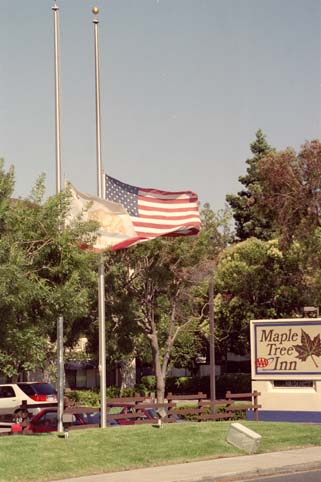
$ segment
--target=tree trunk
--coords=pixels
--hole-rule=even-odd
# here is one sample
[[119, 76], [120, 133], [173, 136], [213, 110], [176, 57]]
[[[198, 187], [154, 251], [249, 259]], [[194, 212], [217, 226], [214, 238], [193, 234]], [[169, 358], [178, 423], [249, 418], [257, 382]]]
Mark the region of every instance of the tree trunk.
[[158, 403], [164, 403], [165, 395], [165, 378], [160, 367], [160, 363], [158, 363], [156, 368], [155, 369], [156, 382], [157, 394], [157, 399]]
[[136, 357], [126, 361], [121, 371], [121, 388], [120, 392], [122, 397], [124, 389], [129, 388], [134, 388], [136, 383]]
[[150, 335], [149, 337], [151, 345], [153, 360], [155, 375], [156, 381], [157, 399], [158, 403], [163, 403], [165, 396], [165, 377], [162, 370], [161, 366], [160, 353], [158, 343], [157, 335]]

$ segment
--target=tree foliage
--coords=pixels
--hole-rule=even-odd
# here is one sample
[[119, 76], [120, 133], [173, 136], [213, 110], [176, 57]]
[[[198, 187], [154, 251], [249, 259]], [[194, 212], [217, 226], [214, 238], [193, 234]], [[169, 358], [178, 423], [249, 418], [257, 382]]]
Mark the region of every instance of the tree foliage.
[[[168, 368], [173, 357], [187, 362], [188, 355], [193, 357], [199, 349], [199, 342], [192, 341], [190, 329], [200, 317], [200, 308], [196, 292], [197, 285], [208, 274], [213, 258], [223, 247], [228, 230], [224, 234], [220, 234], [220, 224], [225, 225], [225, 218], [221, 219], [212, 213], [209, 206], [204, 207], [204, 228], [197, 237], [159, 238], [118, 253], [110, 253], [106, 260], [106, 311], [108, 315], [109, 337], [114, 343], [112, 349], [117, 357], [121, 353], [142, 358], [146, 354], [151, 354], [157, 382], [157, 393], [160, 400], [164, 397], [165, 379]], [[183, 339], [191, 345], [187, 351]]]
[[22, 375], [24, 371], [41, 368], [53, 349], [50, 343], [56, 339], [56, 323], [59, 315], [63, 315], [65, 320], [66, 343], [72, 345], [79, 334], [79, 330], [73, 330], [74, 326], [87, 316], [91, 309], [91, 293], [96, 283], [95, 272], [96, 261], [94, 255], [80, 251], [78, 246], [82, 240], [90, 238], [94, 226], [78, 223], [63, 229], [64, 221], [69, 205], [68, 194], [64, 193], [50, 198], [44, 201], [44, 177], [39, 178], [29, 199], [12, 199], [14, 178], [12, 169], [7, 174], [2, 166], [0, 173], [0, 215], [1, 219], [0, 242], [0, 370], [9, 377], [17, 377]]
[[246, 174], [239, 177], [239, 182], [245, 187], [235, 195], [230, 194], [225, 197], [232, 210], [235, 223], [237, 239], [241, 241], [251, 237], [256, 237], [263, 240], [270, 239], [274, 236], [271, 230], [271, 212], [268, 206], [263, 204], [258, 207], [258, 198], [260, 197], [262, 188], [258, 169], [259, 161], [265, 157], [272, 149], [266, 141], [265, 136], [260, 129], [256, 132], [256, 139], [250, 146], [253, 157], [246, 160], [247, 168]]
[[300, 247], [296, 245], [286, 252], [282, 251], [277, 240], [264, 241], [256, 238], [251, 238], [226, 249], [222, 255], [215, 274], [215, 310], [216, 336], [219, 349], [222, 354], [232, 351], [243, 355], [249, 351], [249, 320], [254, 319], [279, 318], [300, 315], [304, 294], [304, 273], [301, 268]]
[[[135, 356], [153, 363], [157, 381], [158, 399], [163, 399], [167, 369], [174, 363], [194, 369], [197, 354], [205, 354], [208, 341], [208, 280], [214, 269], [215, 275], [215, 334], [218, 359], [229, 351], [242, 354], [249, 351], [249, 320], [255, 318], [280, 318], [300, 315], [303, 305], [321, 305], [321, 143], [316, 140], [304, 144], [297, 154], [292, 148], [277, 152], [267, 144], [264, 134], [259, 130], [251, 146], [252, 158], [248, 159], [246, 174], [238, 179], [245, 188], [235, 196], [226, 196], [232, 210], [214, 212], [207, 203], [201, 210], [203, 228], [197, 237], [161, 238], [117, 252], [105, 252], [107, 355], [110, 363], [125, 362]], [[44, 178], [40, 177], [28, 199], [13, 199], [14, 173], [12, 167], [6, 172], [2, 161], [0, 168], [0, 369], [9, 377], [19, 377], [23, 372], [44, 366], [52, 354], [56, 335], [56, 322], [59, 315], [65, 316], [65, 346], [72, 347], [81, 333], [89, 336], [91, 353], [96, 354], [98, 350], [97, 295], [97, 259], [94, 253], [80, 251], [78, 244], [91, 244], [96, 224], [77, 221], [67, 227], [63, 225], [69, 208], [68, 192], [44, 200]], [[230, 229], [231, 212], [235, 220], [237, 244]], [[314, 345], [320, 340], [312, 340], [304, 354], [316, 353]]]
[[259, 206], [267, 206], [273, 214], [273, 220], [275, 228], [284, 241], [288, 243], [295, 239], [306, 239], [311, 236], [316, 228], [321, 227], [321, 144], [319, 139], [304, 143], [298, 154], [291, 148], [277, 152], [270, 152], [259, 162], [259, 176], [262, 189], [259, 201]]
[[251, 318], [271, 318], [302, 315], [302, 308], [306, 305], [320, 306], [321, 271], [320, 246], [321, 182], [321, 143], [317, 140], [306, 142], [297, 154], [291, 147], [280, 152], [270, 148], [266, 143], [262, 131], [257, 131], [256, 140], [251, 146], [254, 157], [247, 161], [248, 167], [246, 176], [239, 179], [246, 189], [234, 196], [228, 196], [236, 224], [236, 232], [239, 239], [246, 240], [226, 250], [220, 260], [216, 276], [216, 295], [217, 336], [222, 349], [242, 352], [248, 350], [248, 323]]

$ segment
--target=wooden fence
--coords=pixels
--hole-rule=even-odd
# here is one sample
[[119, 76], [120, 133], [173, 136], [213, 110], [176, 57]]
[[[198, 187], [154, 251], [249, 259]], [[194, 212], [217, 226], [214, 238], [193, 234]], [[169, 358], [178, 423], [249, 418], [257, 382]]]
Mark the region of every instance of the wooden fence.
[[[163, 423], [172, 423], [176, 422], [175, 416], [184, 417], [198, 421], [230, 419], [235, 418], [238, 412], [243, 412], [249, 410], [254, 411], [254, 420], [259, 421], [259, 410], [260, 406], [258, 400], [260, 393], [256, 391], [249, 393], [243, 393], [233, 394], [228, 390], [225, 399], [216, 400], [213, 404], [206, 394], [200, 392], [194, 395], [177, 395], [170, 393], [167, 394], [167, 401], [164, 403], [158, 403], [154, 398], [150, 401], [141, 396], [107, 399], [107, 420], [133, 420], [133, 424], [155, 424], [155, 419], [146, 418], [144, 414], [145, 409], [153, 408], [160, 414], [165, 408], [165, 413], [161, 418]], [[65, 413], [91, 413], [98, 410], [97, 408], [79, 407], [72, 406], [65, 409]], [[127, 405], [131, 407], [131, 411], [126, 413], [109, 413], [111, 407], [123, 407]], [[84, 428], [87, 426], [74, 426], [77, 428]]]
[[181, 402], [188, 401], [193, 401], [197, 402], [197, 408], [193, 407], [176, 408], [169, 410], [169, 414], [174, 413], [178, 415], [195, 417], [198, 421], [211, 420], [231, 419], [235, 417], [236, 412], [251, 410], [254, 412], [254, 420], [259, 421], [259, 408], [262, 408], [258, 403], [259, 392], [255, 391], [250, 393], [241, 393], [233, 394], [227, 390], [225, 399], [220, 399], [213, 402], [204, 394], [200, 392], [196, 395], [184, 396], [178, 396], [170, 393], [166, 396], [169, 402], [177, 401]]
[[[133, 424], [154, 424], [158, 422], [151, 418], [147, 418], [143, 410], [152, 408], [157, 411], [163, 423], [172, 423], [176, 422], [176, 416], [190, 419], [198, 421], [230, 419], [235, 418], [237, 412], [251, 410], [254, 412], [254, 420], [259, 421], [259, 410], [261, 407], [258, 402], [260, 393], [256, 391], [249, 393], [239, 393], [233, 394], [227, 390], [225, 399], [215, 400], [213, 404], [206, 394], [200, 392], [194, 395], [176, 395], [168, 392], [166, 402], [158, 404], [154, 397], [148, 400], [143, 396], [115, 398], [107, 399], [107, 420], [133, 420]], [[75, 413], [92, 413], [97, 412], [100, 408], [71, 405], [64, 408], [64, 418], [66, 422], [66, 426], [73, 430], [78, 429], [99, 427], [99, 424], [81, 425], [71, 425], [71, 417], [68, 421], [68, 415]], [[29, 405], [24, 400], [19, 415], [21, 424], [23, 429], [27, 425], [30, 419], [28, 408], [36, 408], [37, 404]], [[0, 429], [0, 435], [10, 434], [11, 423], [9, 424], [1, 424]], [[130, 407], [130, 411], [125, 410], [126, 413], [110, 413], [110, 409], [117, 406], [126, 408], [126, 406]], [[52, 406], [52, 404], [39, 404], [38, 407], [41, 408]]]

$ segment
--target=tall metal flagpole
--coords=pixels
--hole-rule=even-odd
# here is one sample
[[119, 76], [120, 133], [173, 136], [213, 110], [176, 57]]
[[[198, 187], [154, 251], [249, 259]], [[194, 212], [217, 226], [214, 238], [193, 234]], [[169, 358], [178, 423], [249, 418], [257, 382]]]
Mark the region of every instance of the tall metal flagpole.
[[[99, 360], [100, 382], [101, 414], [101, 428], [106, 428], [106, 358], [105, 335], [105, 286], [104, 263], [103, 256], [101, 256], [98, 269], [98, 300], [99, 322]], [[95, 70], [95, 89], [96, 111], [96, 146], [97, 168], [97, 196], [104, 199], [103, 185], [104, 187], [101, 157], [101, 124], [100, 101], [100, 71], [99, 56], [98, 33], [98, 19], [99, 9], [95, 6], [92, 10], [94, 17], [93, 21], [94, 27]]]
[[[55, 2], [54, 6], [52, 8], [54, 15], [54, 64], [55, 86], [55, 135], [56, 157], [56, 193], [58, 194], [61, 190], [62, 185], [61, 178], [61, 153], [60, 130], [60, 70], [59, 47], [59, 8]], [[58, 411], [57, 415], [58, 421], [58, 432], [63, 432], [63, 426], [64, 394], [64, 370], [63, 347], [63, 317], [59, 315], [57, 322], [57, 369], [58, 391]]]
[[54, 15], [54, 62], [55, 84], [55, 129], [56, 151], [56, 193], [59, 193], [61, 190], [61, 156], [60, 133], [60, 77], [59, 40], [59, 8], [55, 2], [54, 6], [52, 8]]

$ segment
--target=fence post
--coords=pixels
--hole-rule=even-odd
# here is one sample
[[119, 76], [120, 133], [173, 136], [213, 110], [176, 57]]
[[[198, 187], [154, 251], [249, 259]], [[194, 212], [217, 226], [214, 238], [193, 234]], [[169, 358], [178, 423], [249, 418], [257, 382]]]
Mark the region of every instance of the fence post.
[[258, 397], [259, 393], [255, 390], [253, 393], [254, 411], [254, 419], [255, 421], [259, 421], [259, 414], [257, 406], [258, 406]]
[[225, 408], [225, 412], [227, 413], [230, 412], [230, 417], [228, 418], [231, 418], [233, 413], [229, 410], [232, 404], [234, 403], [231, 397], [232, 394], [230, 390], [228, 390], [225, 395], [226, 401], [227, 402]]
[[231, 395], [232, 395], [230, 390], [229, 389], [226, 393], [226, 396], [225, 397], [227, 402], [226, 404], [226, 408], [230, 407], [230, 406], [233, 402], [232, 398], [231, 400]]
[[[171, 404], [172, 400], [173, 400], [173, 396], [172, 392], [169, 392], [167, 395], [167, 403], [170, 404]], [[167, 408], [167, 415], [169, 419], [171, 419], [173, 414], [172, 413], [172, 408], [173, 407], [169, 406]]]
[[140, 403], [142, 403], [138, 400], [135, 399], [138, 398], [140, 395], [137, 393], [135, 393], [134, 398], [134, 409], [136, 412], [136, 406]]
[[202, 404], [201, 406], [202, 398], [203, 393], [202, 392], [198, 392], [198, 422], [201, 422], [201, 416], [204, 410]]

